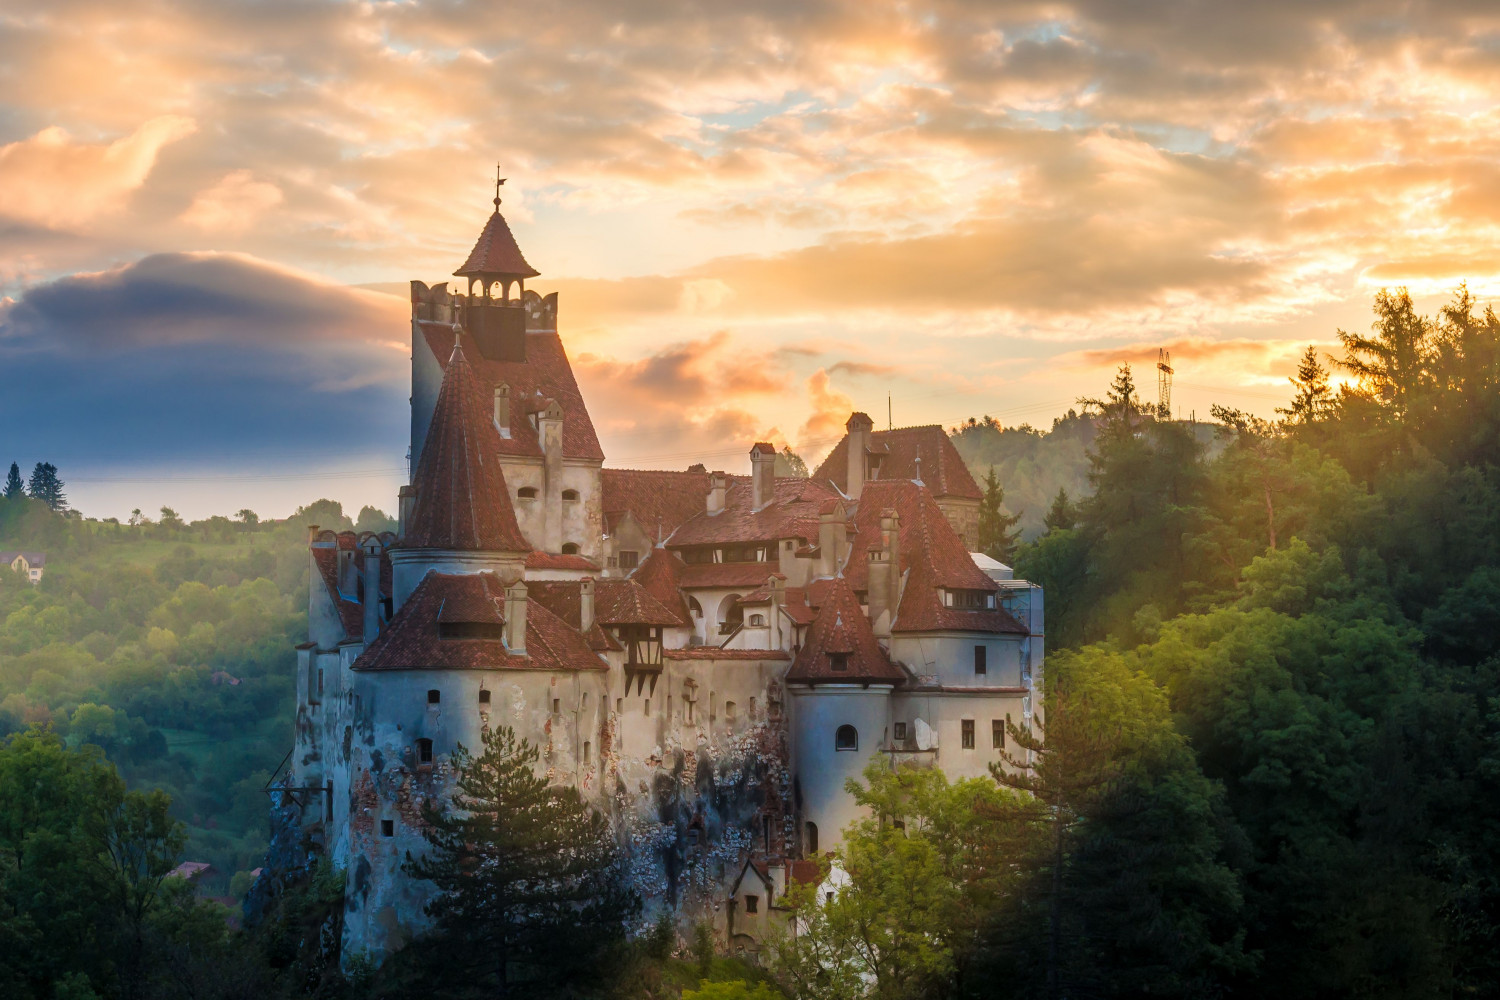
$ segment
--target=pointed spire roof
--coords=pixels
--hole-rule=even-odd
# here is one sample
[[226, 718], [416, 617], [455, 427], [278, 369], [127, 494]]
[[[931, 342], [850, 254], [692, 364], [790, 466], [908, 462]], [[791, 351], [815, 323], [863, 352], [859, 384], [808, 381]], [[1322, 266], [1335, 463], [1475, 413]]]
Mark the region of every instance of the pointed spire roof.
[[500, 211], [499, 185], [505, 183], [499, 179], [493, 201], [495, 208], [464, 265], [454, 273], [457, 277], [528, 278], [540, 275], [524, 258], [510, 229]]
[[[786, 677], [787, 682], [860, 683], [899, 683], [907, 678], [902, 670], [891, 661], [874, 636], [872, 629], [846, 579], [840, 575], [833, 579], [823, 604], [809, 629], [806, 641]], [[842, 661], [842, 669], [835, 669], [835, 655]]]
[[418, 494], [407, 531], [399, 544], [403, 547], [510, 552], [528, 552], [532, 548], [521, 534], [499, 462], [499, 436], [478, 391], [477, 379], [457, 342], [450, 357], [413, 482]]

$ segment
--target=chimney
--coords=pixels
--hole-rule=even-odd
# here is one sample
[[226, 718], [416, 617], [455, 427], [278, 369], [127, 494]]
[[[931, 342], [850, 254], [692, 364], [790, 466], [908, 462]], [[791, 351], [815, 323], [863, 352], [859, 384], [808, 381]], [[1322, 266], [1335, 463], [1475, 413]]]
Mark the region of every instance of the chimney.
[[842, 503], [836, 500], [826, 502], [820, 514], [819, 523], [819, 576], [832, 577], [841, 571], [843, 554], [847, 541], [846, 513]]
[[727, 479], [723, 471], [716, 471], [710, 474], [710, 487], [707, 497], [707, 512], [712, 515], [721, 512], [725, 506], [727, 487]]
[[410, 521], [417, 496], [417, 488], [412, 485], [405, 485], [398, 490], [398, 538], [404, 538]]
[[776, 452], [774, 446], [766, 442], [757, 442], [750, 452], [752, 471], [752, 509], [758, 511], [770, 503], [774, 494]]
[[512, 654], [525, 655], [525, 642], [527, 606], [527, 590], [524, 582], [519, 580], [506, 590], [504, 624], [504, 637], [505, 645]]
[[580, 580], [580, 631], [587, 633], [594, 623], [595, 615], [595, 582], [592, 577], [586, 576]]
[[564, 414], [561, 405], [554, 399], [548, 398], [538, 415], [538, 434], [544, 457], [543, 517], [544, 549], [548, 552], [560, 552], [563, 544], [562, 509], [561, 495], [563, 490], [563, 432]]
[[852, 499], [859, 499], [865, 479], [867, 450], [870, 444], [870, 439], [873, 423], [870, 417], [862, 412], [854, 412], [846, 422], [847, 438], [847, 484], [845, 492]]
[[311, 524], [307, 526], [307, 541], [310, 546], [317, 542], [320, 529], [320, 525]]
[[370, 533], [360, 545], [364, 555], [363, 580], [363, 640], [367, 645], [375, 639], [379, 632], [381, 600], [380, 587], [380, 562], [382, 547], [378, 536]]
[[510, 429], [510, 387], [504, 383], [497, 383], [494, 388], [493, 403], [493, 418], [496, 425], [503, 437], [508, 437]]
[[899, 539], [897, 513], [888, 507], [880, 513], [880, 541], [869, 549], [868, 598], [869, 614], [875, 634], [883, 638], [889, 638], [897, 603], [900, 573], [899, 562]]

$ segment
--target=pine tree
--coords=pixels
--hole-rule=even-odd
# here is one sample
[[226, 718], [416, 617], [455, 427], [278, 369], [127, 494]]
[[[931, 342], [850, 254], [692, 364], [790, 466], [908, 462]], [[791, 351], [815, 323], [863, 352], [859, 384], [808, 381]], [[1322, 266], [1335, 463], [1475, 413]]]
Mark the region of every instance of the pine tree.
[[485, 733], [483, 752], [477, 759], [461, 745], [452, 756], [457, 788], [450, 807], [424, 806], [428, 854], [417, 859], [408, 855], [404, 870], [414, 877], [433, 882], [441, 893], [426, 909], [437, 925], [422, 951], [432, 957], [430, 973], [472, 991], [502, 996], [520, 982], [530, 994], [543, 985], [576, 980], [597, 966], [600, 955], [623, 937], [624, 922], [638, 912], [639, 900], [624, 884], [619, 855], [605, 818], [586, 804], [575, 788], [552, 786], [535, 774], [539, 751], [506, 726]]
[[8, 500], [24, 496], [25, 492], [24, 487], [17, 463], [12, 461], [3, 491], [3, 497]]
[[1285, 416], [1289, 424], [1306, 425], [1317, 423], [1326, 417], [1332, 404], [1332, 394], [1329, 382], [1329, 372], [1319, 363], [1316, 348], [1310, 344], [1305, 350], [1300, 360], [1296, 377], [1289, 379], [1297, 390], [1289, 408], [1276, 407], [1276, 412]]
[[981, 552], [1007, 565], [1012, 565], [1019, 540], [1019, 531], [1013, 528], [1020, 519], [1020, 514], [1008, 515], [1003, 510], [1004, 492], [992, 466], [985, 480], [985, 492], [980, 504], [978, 534], [979, 547]]
[[43, 501], [52, 511], [61, 512], [66, 509], [67, 501], [62, 489], [65, 484], [58, 476], [56, 466], [50, 463], [38, 462], [34, 468], [28, 484], [28, 492], [31, 497]]
[[1070, 499], [1065, 489], [1060, 487], [1058, 492], [1044, 520], [1044, 525], [1048, 531], [1061, 530], [1071, 530], [1076, 525], [1079, 515], [1077, 507]]

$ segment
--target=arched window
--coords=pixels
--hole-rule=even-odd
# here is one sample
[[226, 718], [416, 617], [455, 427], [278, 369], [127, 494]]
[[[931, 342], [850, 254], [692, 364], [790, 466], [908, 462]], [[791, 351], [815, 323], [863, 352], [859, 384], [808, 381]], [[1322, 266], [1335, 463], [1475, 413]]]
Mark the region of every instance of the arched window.
[[703, 609], [701, 603], [694, 597], [688, 596], [688, 604], [691, 615], [695, 618], [703, 618]]
[[726, 635], [735, 631], [743, 625], [744, 619], [744, 612], [740, 594], [730, 594], [721, 601], [719, 609], [720, 625], [720, 635]]
[[816, 824], [810, 821], [806, 823], [806, 854], [813, 855], [818, 852], [818, 830]]
[[519, 499], [527, 500], [536, 499], [538, 495], [538, 491], [536, 487], [527, 486], [518, 489], [517, 494]]
[[835, 750], [840, 751], [854, 751], [858, 749], [858, 737], [856, 728], [846, 724], [837, 728], [835, 738]]
[[765, 615], [760, 614], [751, 614], [748, 624], [753, 627], [764, 627], [766, 623]]
[[561, 550], [562, 554], [574, 555], [579, 554], [580, 548], [578, 544], [570, 542], [563, 545]]
[[433, 761], [433, 745], [431, 739], [424, 738], [420, 738], [416, 741], [417, 755], [419, 765], [431, 765]]
[[562, 490], [561, 499], [565, 501], [577, 501], [580, 497], [579, 491], [572, 489]]

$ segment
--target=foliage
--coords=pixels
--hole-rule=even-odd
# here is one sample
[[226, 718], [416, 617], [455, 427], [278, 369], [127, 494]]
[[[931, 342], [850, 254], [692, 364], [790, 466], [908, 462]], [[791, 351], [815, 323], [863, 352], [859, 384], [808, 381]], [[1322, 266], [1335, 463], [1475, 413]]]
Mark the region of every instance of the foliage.
[[1013, 563], [1015, 550], [1019, 541], [1019, 533], [1014, 527], [1020, 519], [1020, 514], [1007, 514], [1004, 507], [1004, 492], [992, 466], [984, 482], [984, 494], [980, 502], [978, 529], [979, 551], [1006, 565]]
[[28, 482], [28, 494], [31, 498], [42, 502], [54, 512], [60, 512], [66, 509], [66, 497], [63, 491], [64, 482], [59, 478], [56, 466], [50, 463], [38, 462], [35, 466]]
[[808, 478], [810, 474], [805, 461], [801, 456], [791, 450], [789, 446], [784, 446], [781, 452], [777, 453], [774, 466], [774, 475], [778, 477]]
[[24, 496], [24, 486], [22, 481], [18, 464], [13, 461], [10, 466], [3, 490], [0, 494], [6, 500], [13, 500]]
[[450, 807], [426, 804], [423, 814], [428, 851], [420, 857], [408, 857], [404, 867], [411, 876], [433, 882], [441, 894], [426, 908], [436, 925], [424, 948], [437, 957], [430, 974], [454, 990], [504, 993], [518, 985], [530, 993], [586, 978], [592, 963], [623, 939], [624, 922], [638, 910], [639, 900], [624, 883], [623, 872], [607, 819], [584, 803], [576, 788], [555, 786], [536, 774], [539, 750], [505, 726], [485, 732], [483, 751], [477, 758], [460, 746], [453, 755], [456, 789]]

